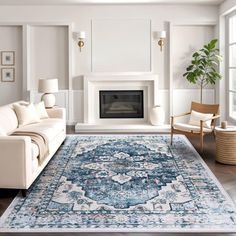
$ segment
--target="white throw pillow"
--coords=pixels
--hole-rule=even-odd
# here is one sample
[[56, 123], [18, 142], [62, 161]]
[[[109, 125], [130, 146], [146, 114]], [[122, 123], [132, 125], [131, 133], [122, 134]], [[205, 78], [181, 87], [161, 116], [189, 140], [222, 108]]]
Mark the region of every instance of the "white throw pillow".
[[40, 119], [48, 118], [48, 114], [45, 108], [45, 105], [43, 101], [40, 102], [36, 104], [34, 104], [36, 110]]
[[31, 103], [30, 102], [22, 101], [21, 101], [17, 104], [27, 106]]
[[6, 136], [6, 134], [0, 126], [0, 136]]
[[21, 127], [25, 125], [35, 123], [40, 122], [40, 119], [36, 110], [33, 104], [31, 102], [28, 106], [16, 104], [13, 104], [14, 109], [16, 113], [18, 120], [18, 126]]
[[[197, 112], [193, 110], [191, 112], [189, 123], [191, 125], [200, 126], [200, 120], [204, 120], [212, 117], [213, 115], [214, 114], [207, 113], [203, 113]], [[203, 126], [206, 128], [211, 128], [211, 120], [203, 122]]]

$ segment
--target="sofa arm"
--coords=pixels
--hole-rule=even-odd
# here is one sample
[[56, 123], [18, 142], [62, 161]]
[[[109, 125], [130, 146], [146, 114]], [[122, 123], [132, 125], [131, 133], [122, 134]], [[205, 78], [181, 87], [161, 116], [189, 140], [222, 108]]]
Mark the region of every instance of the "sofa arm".
[[60, 118], [66, 120], [66, 112], [65, 108], [56, 107], [54, 108], [46, 109], [46, 110], [48, 114], [49, 118]]
[[31, 137], [21, 136], [0, 136], [0, 188], [10, 188], [27, 189], [31, 181], [32, 176], [32, 172], [31, 141]]

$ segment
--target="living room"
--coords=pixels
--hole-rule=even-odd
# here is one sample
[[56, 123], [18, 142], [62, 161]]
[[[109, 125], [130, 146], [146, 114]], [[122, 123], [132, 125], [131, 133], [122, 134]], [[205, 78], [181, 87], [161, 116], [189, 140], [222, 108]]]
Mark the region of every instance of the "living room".
[[[1, 70], [0, 95], [0, 233], [58, 233], [115, 232], [123, 234], [174, 233], [200, 233], [236, 233], [235, 189], [236, 173], [235, 160], [236, 128], [235, 70], [236, 66], [236, 0], [230, 0], [92, 0], [0, 0], [0, 32]], [[200, 72], [195, 70], [200, 62]], [[184, 113], [185, 117], [174, 117]]]

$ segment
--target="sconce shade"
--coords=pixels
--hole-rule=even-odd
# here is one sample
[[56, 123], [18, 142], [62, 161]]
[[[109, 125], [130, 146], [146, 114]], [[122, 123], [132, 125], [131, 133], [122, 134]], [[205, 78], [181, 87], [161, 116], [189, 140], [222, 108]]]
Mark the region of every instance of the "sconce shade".
[[38, 85], [38, 92], [41, 93], [54, 93], [58, 92], [58, 79], [56, 78], [52, 79], [40, 79]]
[[166, 31], [158, 31], [157, 34], [158, 38], [162, 38], [162, 39], [166, 38]]
[[84, 31], [81, 31], [77, 33], [78, 40], [79, 39], [85, 39], [86, 37], [86, 35]]

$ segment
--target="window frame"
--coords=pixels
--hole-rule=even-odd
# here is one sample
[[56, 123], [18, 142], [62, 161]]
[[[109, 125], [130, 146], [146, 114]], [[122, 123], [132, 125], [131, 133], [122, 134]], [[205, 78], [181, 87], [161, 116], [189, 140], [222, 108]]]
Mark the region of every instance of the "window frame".
[[232, 43], [230, 41], [230, 20], [232, 17], [236, 17], [236, 11], [234, 11], [232, 12], [226, 16], [226, 25], [225, 30], [226, 28], [225, 37], [225, 53], [226, 51], [225, 57], [226, 55], [225, 62], [225, 67], [226, 85], [226, 90], [225, 88], [226, 94], [226, 117], [229, 122], [235, 125], [236, 125], [236, 114], [234, 119], [231, 115], [230, 117], [230, 102], [231, 104], [230, 96], [231, 94], [235, 94], [236, 97], [236, 90], [234, 90], [230, 89], [230, 71], [231, 69], [235, 69], [236, 71], [236, 66], [230, 66], [230, 46], [235, 45], [236, 45], [236, 41]]

